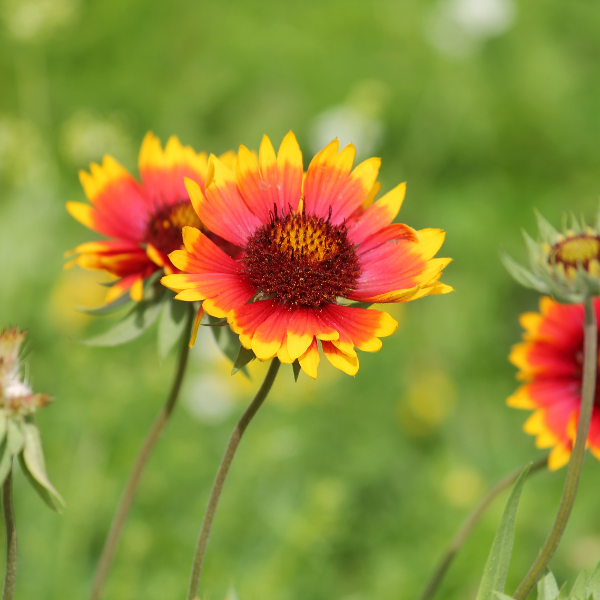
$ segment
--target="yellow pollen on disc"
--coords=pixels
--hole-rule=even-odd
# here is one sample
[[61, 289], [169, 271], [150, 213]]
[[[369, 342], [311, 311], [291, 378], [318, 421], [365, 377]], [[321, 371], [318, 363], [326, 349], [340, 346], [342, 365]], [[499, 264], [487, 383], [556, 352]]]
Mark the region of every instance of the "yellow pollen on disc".
[[287, 219], [286, 221], [281, 221], [277, 224], [274, 237], [276, 243], [282, 252], [290, 257], [293, 255], [302, 255], [312, 261], [321, 262], [333, 254], [337, 249], [335, 242], [329, 238], [323, 230], [320, 223], [308, 222], [300, 215], [296, 213], [296, 218]]
[[577, 237], [568, 238], [564, 241], [559, 243], [554, 249], [554, 257], [557, 262], [561, 262], [567, 265], [575, 265], [579, 264], [586, 266], [589, 261], [598, 258], [600, 254], [600, 238], [589, 236], [579, 236]]

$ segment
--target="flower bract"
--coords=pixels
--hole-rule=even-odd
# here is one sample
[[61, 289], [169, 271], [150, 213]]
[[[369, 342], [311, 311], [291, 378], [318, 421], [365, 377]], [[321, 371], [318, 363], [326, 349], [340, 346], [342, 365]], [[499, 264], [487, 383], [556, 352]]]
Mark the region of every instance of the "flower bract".
[[586, 296], [600, 296], [600, 208], [594, 226], [589, 226], [582, 220], [572, 217], [567, 227], [566, 220], [562, 232], [558, 231], [538, 213], [539, 240], [535, 240], [525, 234], [529, 255], [529, 269], [519, 264], [507, 255], [502, 256], [503, 263], [512, 276], [521, 284], [544, 294], [549, 294], [564, 302], [582, 302]]
[[[568, 463], [575, 438], [580, 409], [584, 334], [584, 309], [582, 304], [561, 304], [547, 297], [543, 297], [540, 302], [540, 313], [531, 312], [521, 315], [520, 322], [524, 329], [523, 342], [513, 346], [509, 359], [519, 370], [517, 377], [525, 383], [506, 401], [509, 406], [534, 411], [524, 425], [524, 432], [536, 436], [536, 446], [540, 448], [552, 448], [549, 459], [549, 468], [555, 470]], [[600, 459], [600, 410], [595, 402], [587, 443], [589, 449], [596, 458]], [[600, 318], [600, 299], [594, 299], [596, 318]], [[595, 398], [599, 397], [598, 387]]]
[[[166, 274], [177, 272], [167, 255], [182, 246], [181, 231], [184, 226], [194, 226], [205, 232], [210, 238], [227, 252], [235, 254], [236, 250], [232, 245], [209, 232], [194, 211], [184, 184], [184, 177], [190, 177], [203, 189], [208, 167], [207, 153], [197, 154], [190, 146], [182, 146], [177, 137], [171, 137], [163, 151], [160, 140], [149, 131], [142, 144], [139, 157], [140, 183], [111, 156], [105, 156], [101, 165], [92, 163], [89, 172], [80, 171], [80, 180], [90, 204], [68, 201], [67, 208], [72, 216], [86, 226], [110, 239], [81, 244], [66, 255], [77, 255], [66, 266], [77, 264], [85, 268], [107, 272], [118, 279], [107, 293], [106, 302], [109, 303], [128, 291], [132, 299], [139, 301], [143, 298], [143, 280], [162, 268]], [[225, 164], [233, 164], [235, 154], [229, 153], [220, 157]]]
[[406, 192], [402, 183], [374, 203], [380, 185], [376, 181], [381, 160], [372, 157], [353, 168], [355, 149], [351, 144], [340, 151], [336, 139], [313, 158], [304, 176], [302, 153], [291, 131], [284, 139], [277, 154], [266, 135], [261, 144], [258, 160], [248, 149], [241, 145], [234, 170], [211, 155], [204, 190], [194, 181], [185, 181], [198, 217], [213, 232], [242, 250], [235, 260], [222, 251], [205, 233], [194, 227], [183, 228], [184, 249], [173, 252], [169, 259], [184, 273], [165, 276], [161, 282], [178, 293], [176, 299], [203, 302], [203, 309], [212, 317], [226, 318], [245, 348], [251, 349], [261, 361], [277, 357], [284, 363], [298, 363], [310, 377], [316, 377], [320, 347], [332, 365], [353, 376], [359, 367], [356, 349], [374, 353], [381, 348], [380, 338], [395, 332], [398, 323], [386, 312], [347, 304], [403, 302], [452, 290], [438, 279], [450, 259], [434, 258], [446, 235], [440, 229], [415, 230], [404, 224], [393, 224]]

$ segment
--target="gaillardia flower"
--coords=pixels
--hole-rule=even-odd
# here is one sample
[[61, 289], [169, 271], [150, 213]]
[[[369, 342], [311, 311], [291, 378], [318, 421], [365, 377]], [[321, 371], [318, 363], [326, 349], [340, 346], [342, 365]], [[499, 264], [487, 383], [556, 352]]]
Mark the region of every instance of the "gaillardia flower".
[[[230, 244], [208, 232], [194, 211], [184, 184], [184, 177], [189, 177], [203, 187], [208, 168], [207, 153], [196, 154], [191, 147], [181, 145], [177, 137], [171, 137], [163, 151], [158, 138], [149, 131], [142, 144], [139, 157], [140, 184], [129, 172], [110, 156], [105, 156], [101, 166], [92, 162], [90, 172], [80, 171], [80, 180], [91, 205], [78, 202], [67, 202], [67, 208], [73, 217], [91, 229], [111, 239], [81, 244], [66, 255], [78, 254], [66, 267], [78, 264], [85, 268], [104, 271], [118, 278], [107, 294], [106, 303], [111, 302], [129, 290], [131, 298], [137, 301], [143, 300], [143, 281], [160, 268], [166, 273], [177, 272], [168, 258], [168, 254], [182, 246], [181, 231], [185, 225], [199, 228], [227, 252], [235, 254], [236, 250]], [[233, 165], [235, 160], [233, 152], [220, 157], [225, 163]]]
[[[535, 411], [524, 424], [524, 432], [537, 436], [536, 446], [540, 448], [552, 448], [548, 464], [551, 470], [557, 469], [568, 463], [575, 439], [581, 400], [582, 370], [584, 335], [584, 309], [582, 304], [561, 304], [547, 297], [540, 299], [540, 313], [524, 313], [519, 320], [524, 329], [523, 342], [513, 346], [509, 359], [520, 370], [516, 377], [525, 382], [506, 402], [511, 407]], [[598, 404], [600, 390], [596, 387], [596, 397], [587, 442], [590, 452], [600, 460], [600, 410]], [[600, 300], [594, 299], [596, 318], [600, 319]]]
[[555, 297], [562, 301], [575, 303], [582, 302], [587, 295], [600, 296], [600, 210], [599, 208], [594, 227], [587, 226], [585, 222], [572, 218], [570, 227], [565, 227], [561, 234], [538, 213], [538, 224], [540, 235], [539, 242], [525, 234], [529, 255], [529, 270], [506, 255], [501, 256], [505, 267], [518, 282], [525, 286]]
[[257, 159], [246, 147], [240, 146], [235, 172], [211, 155], [204, 193], [198, 184], [188, 179], [186, 185], [198, 217], [212, 231], [243, 250], [236, 260], [225, 254], [201, 231], [190, 226], [183, 229], [184, 248], [169, 255], [174, 265], [184, 273], [163, 277], [163, 284], [179, 293], [176, 299], [203, 302], [203, 310], [215, 317], [226, 318], [242, 344], [262, 361], [277, 357], [284, 363], [298, 362], [307, 375], [316, 378], [319, 355], [317, 339], [331, 364], [352, 376], [360, 367], [355, 348], [371, 353], [380, 350], [381, 338], [395, 332], [398, 323], [386, 312], [347, 305], [351, 301], [367, 304], [401, 302], [452, 290], [438, 280], [450, 258], [433, 258], [443, 243], [444, 233], [438, 229], [415, 230], [404, 224], [392, 224], [403, 200], [406, 187], [403, 183], [372, 204], [380, 186], [376, 181], [380, 160], [372, 157], [352, 169], [355, 151], [351, 144], [338, 153], [339, 144], [336, 139], [313, 158], [304, 177], [302, 155], [295, 136], [291, 132], [284, 138], [277, 155], [268, 137], [264, 136]]

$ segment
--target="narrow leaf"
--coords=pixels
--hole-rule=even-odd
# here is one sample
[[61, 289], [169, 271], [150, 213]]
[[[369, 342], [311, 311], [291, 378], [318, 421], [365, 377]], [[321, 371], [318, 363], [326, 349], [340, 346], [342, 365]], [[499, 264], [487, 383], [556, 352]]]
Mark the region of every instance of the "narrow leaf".
[[[64, 506], [64, 501], [61, 496], [54, 487], [49, 480], [46, 472], [46, 468], [41, 439], [38, 428], [32, 420], [29, 420], [24, 423], [24, 436], [25, 440], [24, 449], [22, 454], [24, 462], [31, 477], [43, 488], [55, 498]], [[42, 498], [46, 501], [45, 494]]]
[[584, 569], [578, 576], [572, 588], [571, 592], [569, 596], [569, 600], [588, 600], [591, 592], [588, 592], [588, 587], [589, 575], [587, 569]]
[[7, 428], [8, 426], [6, 417], [2, 416], [0, 416], [0, 443], [3, 442], [6, 436], [7, 432]]
[[108, 304], [95, 308], [78, 307], [77, 310], [83, 313], [95, 316], [104, 316], [112, 314], [123, 309], [134, 302], [129, 295], [126, 293], [117, 298], [117, 299]]
[[295, 382], [297, 382], [301, 369], [298, 359], [296, 359], [292, 364], [293, 371]]
[[186, 302], [176, 300], [172, 297], [166, 299], [162, 304], [162, 308], [158, 324], [158, 337], [157, 335], [159, 357], [164, 361], [167, 357], [172, 349], [181, 337], [185, 328], [186, 322], [186, 316], [191, 308]]
[[[210, 327], [215, 340], [220, 349], [230, 361], [234, 364], [240, 351], [241, 344], [239, 340], [239, 336], [232, 331], [229, 327]], [[209, 316], [209, 323], [214, 324], [219, 322], [222, 320]]]
[[46, 504], [49, 508], [62, 515], [62, 508], [56, 503], [53, 495], [35, 479], [29, 470], [25, 462], [22, 453], [19, 457], [20, 466], [22, 471], [34, 489]]
[[511, 492], [489, 554], [476, 600], [494, 600], [494, 592], [504, 592], [505, 583], [508, 571], [515, 535], [515, 521], [522, 490], [531, 465], [531, 462], [520, 474]]
[[154, 322], [158, 316], [161, 305], [159, 301], [141, 301], [133, 309], [133, 310], [106, 332], [82, 341], [84, 345], [105, 347], [119, 345], [130, 341], [138, 337], [148, 329]]
[[554, 576], [551, 572], [549, 572], [540, 579], [537, 585], [537, 600], [557, 600], [560, 594], [560, 590]]
[[240, 343], [240, 348], [231, 373], [232, 375], [236, 373], [256, 358], [256, 356], [251, 349], [247, 349], [242, 345]]

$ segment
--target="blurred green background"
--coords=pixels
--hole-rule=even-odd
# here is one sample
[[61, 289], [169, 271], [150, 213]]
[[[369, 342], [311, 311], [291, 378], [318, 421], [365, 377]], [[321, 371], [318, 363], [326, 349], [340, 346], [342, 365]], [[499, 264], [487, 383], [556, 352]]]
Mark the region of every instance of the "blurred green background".
[[[94, 349], [77, 344], [91, 326], [73, 307], [100, 303], [102, 292], [94, 275], [62, 269], [64, 251], [92, 238], [64, 209], [65, 200], [84, 200], [76, 172], [109, 152], [136, 174], [137, 151], [147, 129], [218, 154], [241, 143], [256, 149], [264, 132], [277, 144], [288, 130], [295, 130], [307, 158], [335, 136], [356, 143], [360, 156], [381, 155], [383, 189], [409, 181], [401, 220], [415, 227], [442, 227], [449, 233], [441, 255], [455, 258], [443, 277], [457, 292], [396, 307], [393, 313], [402, 326], [377, 355], [361, 354], [361, 369], [354, 380], [322, 362], [316, 383], [302, 375], [297, 385], [288, 366], [243, 441], [219, 508], [203, 574], [203, 600], [222, 600], [233, 585], [240, 600], [400, 600], [417, 598], [450, 535], [489, 484], [540, 453], [520, 430], [527, 414], [505, 408], [504, 400], [517, 386], [506, 354], [519, 337], [518, 313], [537, 308], [537, 296], [513, 283], [498, 262], [500, 246], [523, 259], [522, 227], [534, 232], [534, 206], [557, 224], [565, 209], [592, 215], [600, 190], [600, 7], [589, 0], [435, 0], [343, 0], [190, 2], [183, 0], [0, 0], [0, 48], [0, 322], [29, 328], [28, 360], [35, 389], [53, 394], [55, 403], [39, 415], [51, 478], [68, 502], [63, 517], [49, 512], [17, 473], [15, 499], [21, 547], [17, 599], [86, 598], [105, 531], [141, 439], [164, 401], [175, 362], [158, 363], [154, 332], [117, 349]], [[211, 483], [230, 431], [259, 382], [266, 365], [252, 369], [252, 381], [232, 377], [206, 330], [195, 348], [180, 406], [149, 464], [109, 580], [105, 598], [117, 600], [183, 598], [187, 587], [192, 554]], [[589, 457], [574, 515], [553, 564], [560, 582], [600, 558], [600, 517], [597, 494], [600, 466]], [[538, 475], [526, 487], [518, 519], [517, 544], [508, 583], [511, 592], [535, 556], [553, 520], [564, 477], [563, 472]], [[473, 599], [504, 499], [490, 510], [455, 563], [438, 598]]]

